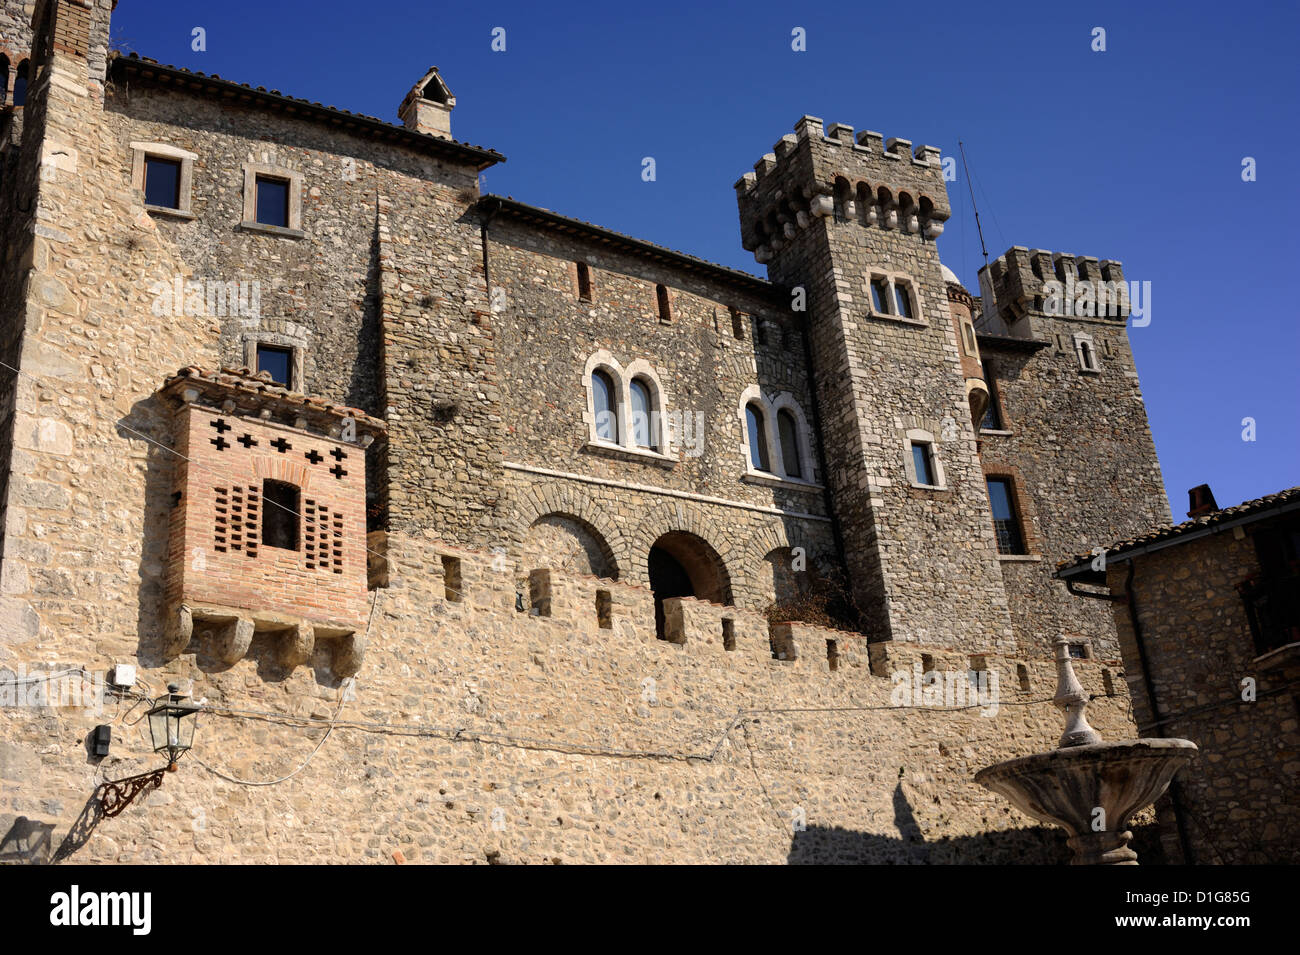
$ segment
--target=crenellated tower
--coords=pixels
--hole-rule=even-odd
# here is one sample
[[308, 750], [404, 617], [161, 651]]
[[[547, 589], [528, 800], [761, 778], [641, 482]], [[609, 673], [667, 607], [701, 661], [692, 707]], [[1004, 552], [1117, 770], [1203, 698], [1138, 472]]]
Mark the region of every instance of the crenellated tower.
[[1014, 644], [973, 423], [969, 381], [978, 381], [978, 364], [965, 363], [935, 242], [950, 214], [938, 149], [866, 131], [854, 137], [852, 128], [807, 116], [736, 184], [744, 246], [768, 267], [771, 280], [791, 288], [796, 309], [804, 292], [833, 504], [843, 530], [846, 563], [856, 598], [875, 639], [916, 641], [968, 649], [1009, 648]]

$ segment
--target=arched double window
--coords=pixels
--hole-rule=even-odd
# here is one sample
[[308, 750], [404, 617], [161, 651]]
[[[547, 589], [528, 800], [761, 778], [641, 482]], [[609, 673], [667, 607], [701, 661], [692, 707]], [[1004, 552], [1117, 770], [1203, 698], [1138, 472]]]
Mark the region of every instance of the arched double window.
[[770, 401], [756, 384], [746, 389], [741, 398], [749, 471], [798, 482], [813, 482], [814, 474], [811, 458], [809, 427], [801, 409], [790, 393], [786, 392]]
[[608, 352], [601, 350], [588, 359], [584, 385], [588, 393], [590, 426], [589, 440], [595, 444], [619, 446], [627, 450], [665, 456], [664, 444], [669, 440], [665, 432], [665, 393], [656, 370], [646, 360], [636, 359], [625, 368]]

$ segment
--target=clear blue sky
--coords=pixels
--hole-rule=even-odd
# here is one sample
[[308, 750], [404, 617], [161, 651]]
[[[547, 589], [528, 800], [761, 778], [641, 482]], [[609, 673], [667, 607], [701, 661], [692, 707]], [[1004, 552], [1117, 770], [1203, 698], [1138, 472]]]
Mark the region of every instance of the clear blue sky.
[[[114, 40], [143, 56], [395, 121], [398, 102], [428, 65], [437, 65], [459, 101], [452, 119], [455, 138], [500, 150], [510, 161], [487, 172], [486, 189], [763, 275], [740, 243], [733, 183], [804, 114], [941, 147], [946, 156], [965, 141], [991, 256], [1014, 244], [1122, 260], [1128, 279], [1152, 282], [1151, 324], [1129, 330], [1175, 520], [1186, 512], [1188, 487], [1208, 481], [1222, 507], [1300, 483], [1300, 353], [1295, 216], [1300, 209], [1300, 73], [1294, 52], [1300, 18], [1295, 4], [1192, 2], [1161, 4], [869, 4], [541, 3], [454, 4], [393, 0], [362, 4], [340, 0], [200, 3], [121, 0], [114, 18]], [[974, 292], [980, 257], [964, 175], [949, 187], [954, 214], [938, 244], [942, 258]], [[641, 181], [641, 159], [656, 158], [657, 182]], [[806, 29], [807, 52], [791, 50], [793, 28]], [[191, 50], [191, 30], [205, 28], [207, 51]], [[1257, 182], [1242, 182], [1242, 159], [1257, 162]], [[1106, 29], [1106, 52], [1090, 49], [1097, 26]], [[1241, 440], [1245, 417], [1256, 419], [1256, 441]], [[490, 49], [496, 27], [505, 28], [506, 51]]]

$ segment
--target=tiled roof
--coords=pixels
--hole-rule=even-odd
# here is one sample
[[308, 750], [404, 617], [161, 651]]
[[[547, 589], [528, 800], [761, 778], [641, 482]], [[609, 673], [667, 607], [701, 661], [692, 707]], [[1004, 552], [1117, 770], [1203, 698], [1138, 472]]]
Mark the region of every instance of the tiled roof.
[[780, 287], [753, 274], [721, 265], [584, 221], [498, 195], [486, 195], [479, 200], [479, 208], [487, 216], [505, 214], [525, 222], [544, 226], [565, 233], [583, 235], [623, 251], [644, 256], [670, 265], [705, 274], [715, 279], [743, 286], [764, 297], [771, 296], [781, 291]]
[[209, 372], [195, 366], [189, 366], [181, 369], [164, 383], [161, 393], [179, 397], [179, 392], [188, 387], [194, 388], [209, 398], [218, 400], [248, 398], [256, 405], [267, 406], [286, 414], [302, 414], [324, 419], [354, 419], [358, 430], [381, 434], [387, 429], [383, 420], [368, 415], [362, 410], [334, 403], [322, 398], [292, 391], [273, 382], [266, 371], [253, 375], [248, 368], [225, 368], [218, 372]]
[[202, 93], [212, 93], [236, 101], [254, 101], [261, 105], [327, 124], [337, 128], [399, 143], [410, 147], [475, 165], [480, 171], [506, 159], [503, 155], [491, 149], [423, 133], [370, 116], [283, 94], [279, 91], [223, 79], [219, 76], [160, 63], [133, 53], [128, 56], [116, 52], [110, 58], [109, 73], [114, 79], [139, 78], [172, 88]]
[[[1105, 553], [1108, 559], [1145, 546], [1183, 536], [1200, 529], [1210, 529], [1219, 525], [1254, 516], [1263, 517], [1269, 512], [1291, 504], [1300, 505], [1300, 487], [1294, 487], [1234, 506], [1220, 509], [1173, 526], [1159, 528], [1140, 536], [1112, 544]], [[1058, 564], [1057, 574], [1090, 564], [1097, 555], [1087, 554], [1073, 557]]]

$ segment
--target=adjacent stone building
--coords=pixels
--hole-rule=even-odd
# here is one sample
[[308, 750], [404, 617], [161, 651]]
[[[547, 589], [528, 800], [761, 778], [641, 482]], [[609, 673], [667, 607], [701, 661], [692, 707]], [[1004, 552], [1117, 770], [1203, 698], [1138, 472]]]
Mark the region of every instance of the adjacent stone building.
[[1065, 563], [1058, 573], [1074, 594], [1112, 608], [1140, 734], [1191, 739], [1200, 747], [1199, 772], [1185, 774], [1166, 798], [1165, 852], [1170, 860], [1201, 864], [1294, 863], [1300, 861], [1300, 809], [1296, 797], [1300, 760], [1300, 487], [1231, 507], [1218, 509], [1207, 485], [1192, 490], [1189, 521], [1112, 544], [1101, 554], [1089, 554]]
[[[976, 298], [942, 265], [936, 243], [950, 210], [938, 149], [805, 117], [736, 184], [742, 242], [768, 270], [767, 280], [479, 189], [479, 174], [505, 157], [451, 137], [456, 96], [432, 67], [400, 98], [400, 125], [107, 49], [112, 0], [6, 2], [2, 53], [31, 67], [21, 103], [11, 81], [0, 136], [4, 383], [0, 419], [1, 666], [50, 665], [67, 680], [139, 667], [136, 681], [115, 675], [108, 716], [52, 704], [4, 710], [0, 825], [53, 827], [57, 857], [155, 860], [154, 833], [171, 833], [193, 860], [974, 861], [1060, 858], [1060, 843], [968, 781], [981, 765], [1047, 745], [1059, 733], [1050, 698], [1052, 640], [1071, 636], [1104, 734], [1130, 736], [1115, 624], [1104, 606], [1071, 598], [1050, 575], [1057, 561], [1170, 519], [1126, 333], [1127, 306], [1058, 315], [1050, 283], [1124, 282], [1119, 263], [1015, 248], [988, 266]], [[171, 681], [207, 702], [196, 758], [108, 836], [66, 837], [99, 782], [150, 760], [126, 709]], [[78, 747], [100, 721], [121, 735], [103, 766]]]

